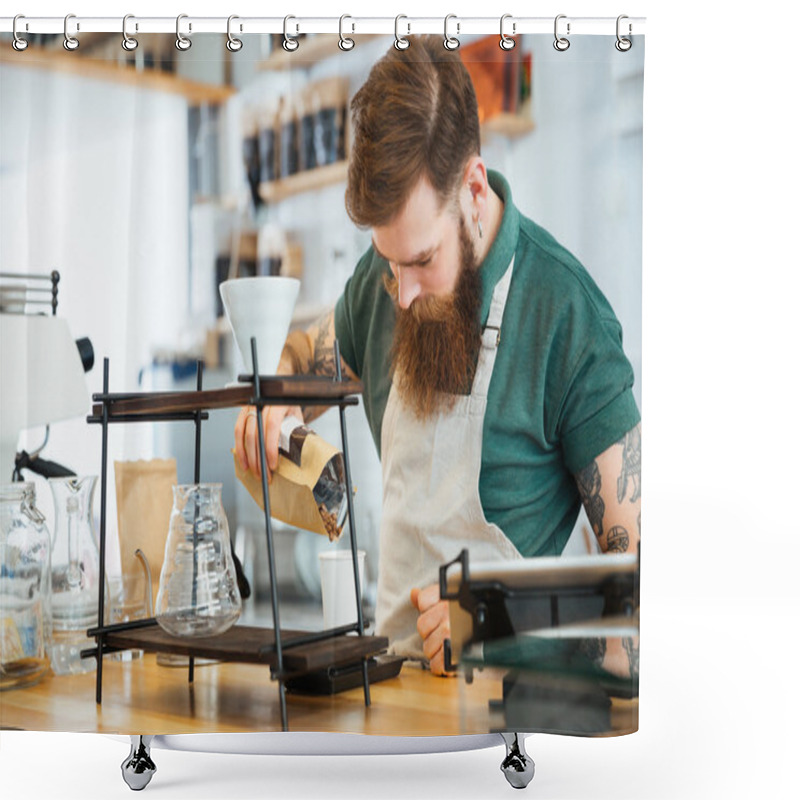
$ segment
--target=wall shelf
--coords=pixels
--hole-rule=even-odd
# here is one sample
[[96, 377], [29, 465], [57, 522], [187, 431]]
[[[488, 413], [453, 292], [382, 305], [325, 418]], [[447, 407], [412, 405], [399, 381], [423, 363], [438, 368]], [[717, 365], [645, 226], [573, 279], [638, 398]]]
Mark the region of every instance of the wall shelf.
[[347, 177], [348, 161], [340, 161], [331, 164], [300, 172], [285, 178], [270, 182], [261, 184], [259, 188], [259, 195], [266, 203], [277, 203], [293, 195], [316, 190], [328, 186], [345, 181]]
[[[318, 62], [338, 54], [344, 54], [338, 46], [339, 40], [338, 35], [326, 34], [318, 34], [310, 38], [301, 38], [297, 50], [291, 53], [286, 51], [281, 47], [276, 48], [269, 57], [260, 63], [259, 68], [263, 70], [278, 71], [289, 69], [295, 67], [306, 69]], [[352, 34], [345, 32], [346, 36], [353, 38], [357, 46], [361, 43], [380, 37], [380, 34]]]
[[484, 122], [481, 126], [481, 130], [482, 136], [491, 136], [495, 135], [504, 136], [511, 139], [520, 137], [535, 130], [535, 124], [531, 118], [517, 114], [505, 113], [501, 113]]
[[203, 83], [158, 70], [139, 71], [128, 65], [121, 65], [104, 58], [93, 58], [72, 53], [52, 51], [40, 48], [30, 48], [20, 53], [4, 47], [0, 52], [0, 64], [45, 69], [83, 77], [151, 89], [185, 96], [190, 105], [210, 104], [215, 105], [223, 103], [236, 92], [233, 87]]

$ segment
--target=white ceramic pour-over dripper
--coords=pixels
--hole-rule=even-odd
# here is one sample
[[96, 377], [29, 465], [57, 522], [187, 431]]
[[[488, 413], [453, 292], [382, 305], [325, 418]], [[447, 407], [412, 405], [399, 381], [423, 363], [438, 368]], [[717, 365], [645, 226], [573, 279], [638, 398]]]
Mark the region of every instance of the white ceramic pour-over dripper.
[[241, 355], [245, 372], [253, 374], [251, 339], [254, 335], [257, 343], [258, 368], [261, 375], [275, 374], [289, 329], [301, 282], [294, 278], [278, 276], [264, 276], [229, 280], [222, 283], [219, 288], [226, 316], [231, 326], [236, 344]]

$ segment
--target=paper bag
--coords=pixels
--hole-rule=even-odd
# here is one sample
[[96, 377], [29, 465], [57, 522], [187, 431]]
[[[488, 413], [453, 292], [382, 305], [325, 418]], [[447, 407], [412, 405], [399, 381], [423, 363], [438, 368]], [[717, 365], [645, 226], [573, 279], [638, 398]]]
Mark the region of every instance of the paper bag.
[[[293, 526], [327, 536], [332, 542], [340, 538], [347, 511], [343, 458], [341, 452], [294, 418], [287, 416], [281, 429], [278, 464], [269, 487], [270, 515]], [[234, 454], [235, 474], [263, 511], [264, 502], [261, 478], [250, 471], [245, 471]]]
[[140, 577], [143, 573], [141, 564], [135, 555], [136, 549], [141, 549], [149, 562], [152, 578], [153, 600], [157, 596], [158, 584], [163, 563], [173, 501], [172, 487], [177, 484], [176, 459], [155, 459], [157, 460], [114, 461], [116, 490], [119, 545], [123, 580]]

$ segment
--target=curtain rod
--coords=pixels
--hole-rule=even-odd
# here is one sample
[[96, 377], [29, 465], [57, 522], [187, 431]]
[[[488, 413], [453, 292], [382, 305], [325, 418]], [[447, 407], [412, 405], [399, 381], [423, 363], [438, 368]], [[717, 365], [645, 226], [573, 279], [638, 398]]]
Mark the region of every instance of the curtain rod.
[[[443, 34], [446, 20], [442, 17], [356, 17], [345, 15], [340, 21], [340, 17], [233, 17], [230, 30], [237, 35], [289, 32], [293, 36], [310, 33], [379, 34], [394, 35], [396, 30], [403, 36], [418, 34]], [[16, 33], [63, 34], [66, 26], [70, 35], [79, 37], [81, 33], [123, 33], [123, 17], [41, 17], [20, 15], [17, 21]], [[618, 22], [616, 17], [572, 17], [559, 15], [559, 32], [571, 35], [616, 35]], [[461, 17], [450, 15], [447, 28], [451, 35], [489, 34], [501, 32], [501, 17]], [[553, 35], [555, 26], [555, 17], [518, 17], [504, 15], [502, 26], [505, 36], [540, 33]], [[177, 33], [178, 17], [141, 17], [129, 16], [125, 28], [128, 34]], [[228, 33], [229, 17], [202, 17], [181, 15], [179, 24], [182, 35], [202, 33]], [[623, 17], [621, 32], [626, 36], [644, 33], [645, 17]], [[13, 33], [14, 17], [0, 17], [0, 33]]]

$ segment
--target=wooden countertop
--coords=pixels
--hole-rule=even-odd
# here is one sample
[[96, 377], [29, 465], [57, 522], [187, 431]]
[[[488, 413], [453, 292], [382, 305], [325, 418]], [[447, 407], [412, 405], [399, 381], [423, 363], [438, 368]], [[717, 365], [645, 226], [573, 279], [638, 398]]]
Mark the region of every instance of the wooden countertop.
[[[253, 664], [220, 663], [196, 667], [194, 685], [188, 684], [187, 669], [157, 665], [155, 654], [130, 661], [103, 660], [103, 705], [95, 704], [95, 672], [74, 676], [47, 676], [34, 686], [0, 692], [0, 727], [19, 730], [158, 734], [281, 731], [278, 684], [270, 680], [268, 668]], [[316, 697], [287, 693], [289, 730], [419, 736], [471, 734], [483, 734], [503, 725], [502, 714], [490, 709], [490, 701], [502, 698], [501, 676], [489, 670], [477, 672], [471, 685], [463, 677], [439, 678], [414, 664], [406, 663], [397, 677], [371, 684], [371, 707], [366, 708], [361, 687], [332, 696]], [[618, 734], [635, 729], [639, 702], [613, 700], [612, 726]]]

